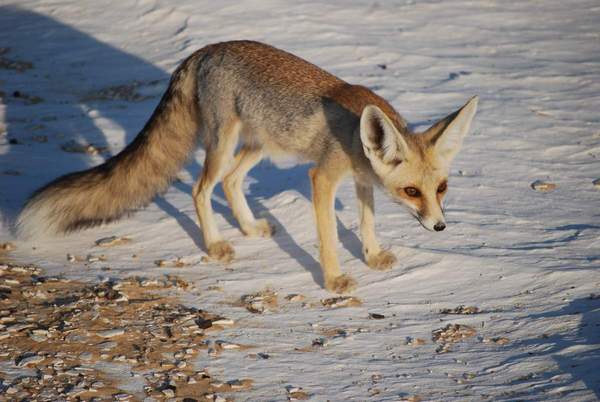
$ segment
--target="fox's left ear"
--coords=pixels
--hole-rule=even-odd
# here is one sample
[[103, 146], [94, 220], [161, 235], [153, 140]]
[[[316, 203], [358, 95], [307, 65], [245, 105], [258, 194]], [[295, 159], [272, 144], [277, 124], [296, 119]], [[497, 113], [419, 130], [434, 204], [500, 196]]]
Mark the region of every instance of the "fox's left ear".
[[445, 159], [448, 163], [453, 159], [460, 149], [464, 138], [469, 131], [472, 121], [477, 109], [478, 101], [478, 97], [474, 95], [462, 108], [439, 121], [429, 128], [424, 134], [428, 143], [435, 148], [435, 150], [441, 158]]

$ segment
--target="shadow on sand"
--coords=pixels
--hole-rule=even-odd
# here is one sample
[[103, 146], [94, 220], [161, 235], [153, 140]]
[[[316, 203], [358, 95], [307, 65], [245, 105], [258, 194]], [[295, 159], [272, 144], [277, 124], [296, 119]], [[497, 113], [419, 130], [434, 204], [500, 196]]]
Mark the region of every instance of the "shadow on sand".
[[[35, 189], [61, 175], [101, 163], [100, 159], [92, 161], [88, 154], [54, 152], [65, 142], [70, 141], [92, 144], [107, 151], [100, 155], [105, 159], [120, 150], [120, 145], [110, 144], [93, 119], [99, 116], [124, 132], [124, 143], [131, 142], [151, 114], [168, 83], [169, 75], [141, 58], [111, 46], [47, 16], [13, 6], [2, 6], [0, 10], [0, 24], [4, 41], [9, 47], [0, 53], [4, 61], [13, 64], [0, 70], [0, 82], [3, 102], [6, 108], [5, 120], [8, 140], [7, 151], [2, 155], [1, 188], [10, 190], [0, 196], [0, 210], [4, 219], [10, 222], [15, 218], [26, 199]], [[280, 170], [271, 164], [267, 170], [263, 165], [260, 169], [254, 169], [249, 176], [261, 182], [260, 186], [251, 186], [248, 196], [249, 202], [255, 213], [269, 219], [278, 229], [273, 239], [280, 248], [312, 274], [316, 282], [323, 286], [319, 263], [301, 247], [261, 202], [285, 190], [294, 189], [310, 200], [310, 187], [307, 175], [308, 165], [302, 165]], [[199, 248], [204, 248], [199, 228], [194, 220], [181, 212], [164, 198], [155, 197], [155, 203], [167, 214], [173, 217]], [[356, 235], [338, 220], [341, 242], [356, 258], [361, 258], [360, 243]], [[230, 224], [237, 226], [228, 207], [213, 199], [214, 210], [225, 217]], [[201, 167], [194, 161], [185, 167], [193, 177], [198, 177]], [[177, 188], [191, 196], [191, 187], [183, 183], [174, 183]], [[47, 99], [34, 99], [39, 94], [50, 94]], [[37, 134], [53, 133], [45, 139]], [[113, 89], [124, 88], [124, 94]], [[338, 200], [335, 208], [342, 207]]]

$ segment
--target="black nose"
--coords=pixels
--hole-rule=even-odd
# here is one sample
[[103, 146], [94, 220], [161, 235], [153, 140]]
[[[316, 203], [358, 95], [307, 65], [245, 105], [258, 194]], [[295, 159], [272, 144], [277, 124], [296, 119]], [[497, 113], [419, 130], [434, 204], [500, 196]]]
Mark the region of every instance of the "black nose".
[[446, 226], [445, 223], [441, 222], [439, 222], [434, 225], [434, 230], [439, 232], [444, 230]]

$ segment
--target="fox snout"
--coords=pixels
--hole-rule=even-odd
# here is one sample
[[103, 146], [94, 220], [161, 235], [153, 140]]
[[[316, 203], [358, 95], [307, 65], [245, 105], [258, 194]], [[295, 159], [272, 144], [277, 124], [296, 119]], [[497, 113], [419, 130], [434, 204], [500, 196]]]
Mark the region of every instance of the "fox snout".
[[424, 216], [420, 214], [417, 214], [417, 218], [423, 227], [429, 231], [433, 231], [438, 232], [443, 231], [446, 227], [446, 223], [443, 214], [440, 218], [428, 217]]

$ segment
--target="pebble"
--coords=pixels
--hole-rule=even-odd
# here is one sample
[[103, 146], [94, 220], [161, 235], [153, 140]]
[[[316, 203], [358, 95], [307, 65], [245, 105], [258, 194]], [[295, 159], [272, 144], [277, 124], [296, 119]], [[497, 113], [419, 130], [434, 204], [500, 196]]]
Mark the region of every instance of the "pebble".
[[321, 304], [326, 307], [334, 308], [347, 307], [354, 307], [362, 305], [362, 303], [359, 299], [352, 296], [341, 296], [337, 297], [323, 299], [321, 300]]
[[595, 188], [600, 189], [600, 178], [593, 180], [593, 182], [592, 183]]
[[285, 297], [285, 299], [288, 301], [293, 302], [297, 302], [304, 301], [306, 297], [300, 294], [290, 294]]
[[16, 247], [13, 243], [7, 242], [5, 243], [1, 243], [0, 246], [0, 251], [9, 252], [7, 251], [12, 251], [16, 249]]
[[175, 396], [175, 392], [171, 389], [167, 388], [167, 389], [162, 390], [163, 395], [168, 398], [174, 398]]
[[33, 356], [26, 357], [21, 359], [17, 364], [18, 367], [25, 367], [29, 365], [40, 363], [41, 361], [46, 360], [44, 356], [37, 355], [33, 355]]
[[9, 387], [5, 390], [6, 394], [11, 395], [15, 394], [19, 392], [18, 388], [17, 388], [13, 386]]
[[123, 328], [117, 328], [108, 330], [102, 331], [100, 331], [96, 333], [98, 336], [106, 338], [110, 338], [118, 336], [123, 335], [125, 331]]
[[537, 191], [544, 192], [550, 192], [556, 189], [557, 187], [556, 183], [547, 182], [540, 180], [536, 180], [531, 184], [531, 188]]
[[132, 398], [132, 395], [124, 393], [120, 393], [118, 394], [114, 394], [113, 396], [116, 400], [121, 401], [127, 400]]
[[128, 243], [132, 240], [126, 237], [109, 236], [111, 237], [106, 237], [96, 240], [95, 244], [98, 246], [103, 247], [109, 247]]
[[234, 321], [230, 319], [219, 319], [211, 322], [214, 325], [229, 326], [234, 325]]
[[441, 309], [440, 312], [442, 314], [463, 314], [467, 315], [472, 314], [476, 314], [480, 312], [479, 308], [475, 306], [468, 306], [460, 305], [456, 307], [451, 309], [447, 308], [445, 309]]

